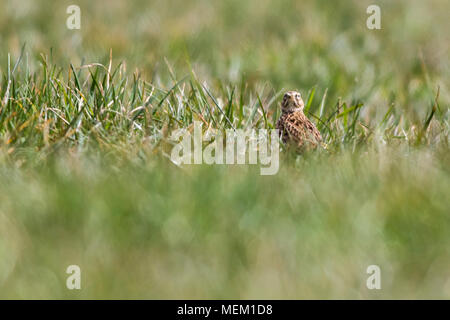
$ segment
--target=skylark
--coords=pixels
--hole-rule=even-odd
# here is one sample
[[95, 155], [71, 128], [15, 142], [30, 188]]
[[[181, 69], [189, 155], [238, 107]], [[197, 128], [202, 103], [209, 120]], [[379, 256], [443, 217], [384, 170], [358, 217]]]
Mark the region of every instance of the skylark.
[[282, 113], [275, 127], [280, 131], [283, 143], [291, 145], [301, 150], [315, 148], [319, 145], [321, 145], [322, 138], [320, 133], [313, 123], [306, 117], [303, 111], [304, 107], [304, 103], [299, 92], [293, 91], [289, 91], [285, 93], [281, 106]]

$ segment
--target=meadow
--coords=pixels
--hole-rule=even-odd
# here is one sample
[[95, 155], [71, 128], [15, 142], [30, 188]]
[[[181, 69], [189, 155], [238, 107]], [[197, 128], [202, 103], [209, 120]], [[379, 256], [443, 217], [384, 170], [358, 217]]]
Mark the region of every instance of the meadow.
[[[376, 1], [381, 9], [381, 31], [366, 28], [368, 1], [229, 0], [225, 1], [98, 1], [2, 0], [0, 16], [0, 298], [65, 299], [395, 299], [450, 299], [450, 176], [449, 119], [450, 89], [448, 0]], [[202, 121], [204, 129], [273, 129], [280, 113], [279, 106], [284, 91], [299, 90], [305, 99], [305, 112], [320, 130], [327, 148], [300, 154], [281, 148], [279, 173], [261, 177], [258, 165], [176, 165], [170, 160], [171, 133], [180, 128], [192, 130], [194, 121]], [[82, 272], [81, 290], [67, 290], [67, 266], [79, 265]], [[75, 3], [81, 8], [81, 30], [68, 30], [66, 7]], [[369, 290], [366, 285], [368, 265], [381, 267], [381, 290]]]

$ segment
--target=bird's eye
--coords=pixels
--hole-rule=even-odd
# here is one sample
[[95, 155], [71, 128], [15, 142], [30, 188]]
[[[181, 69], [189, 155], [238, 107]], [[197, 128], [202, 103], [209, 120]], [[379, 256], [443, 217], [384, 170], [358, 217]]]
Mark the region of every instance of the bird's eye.
[[300, 99], [301, 95], [300, 97], [300, 94], [296, 94], [296, 98], [299, 99]]

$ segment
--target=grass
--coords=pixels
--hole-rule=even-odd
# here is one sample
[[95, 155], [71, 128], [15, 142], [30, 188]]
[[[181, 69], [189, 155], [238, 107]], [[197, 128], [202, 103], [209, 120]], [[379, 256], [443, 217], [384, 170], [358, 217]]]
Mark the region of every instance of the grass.
[[[450, 226], [448, 192], [450, 183], [448, 58], [447, 20], [441, 7], [448, 7], [447, 1], [381, 3], [383, 29], [375, 32], [365, 29], [365, 1], [329, 2], [260, 1], [182, 2], [125, 4], [114, 0], [107, 9], [81, 0], [83, 19], [81, 31], [65, 30], [65, 2], [41, 1], [63, 15], [49, 20], [47, 8], [24, 2], [6, 4], [7, 16], [0, 16], [2, 46], [0, 84], [0, 298], [418, 298], [448, 298], [450, 294], [448, 230]], [[282, 150], [279, 173], [273, 176], [260, 176], [258, 166], [176, 166], [167, 158], [173, 144], [168, 138], [176, 128], [191, 128], [195, 120], [220, 131], [232, 128], [272, 128], [279, 115], [279, 100], [285, 90], [296, 88], [303, 93], [307, 114], [319, 128], [329, 148], [299, 155]], [[65, 286], [67, 265], [78, 264], [82, 271], [82, 291], [69, 291]], [[366, 268], [373, 263], [382, 267], [382, 291], [366, 289]], [[205, 19], [196, 19], [201, 11]]]

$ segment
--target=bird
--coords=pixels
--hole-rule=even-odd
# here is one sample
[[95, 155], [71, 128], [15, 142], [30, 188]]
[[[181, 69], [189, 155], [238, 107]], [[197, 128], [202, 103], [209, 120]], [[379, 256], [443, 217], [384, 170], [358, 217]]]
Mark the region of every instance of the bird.
[[322, 146], [322, 138], [320, 132], [316, 127], [306, 116], [303, 111], [304, 107], [304, 103], [300, 93], [296, 91], [287, 91], [284, 96], [281, 105], [281, 114], [276, 124], [276, 129], [278, 129], [283, 143], [289, 145], [293, 145], [297, 150], [302, 151], [306, 149], [314, 149], [318, 146]]

